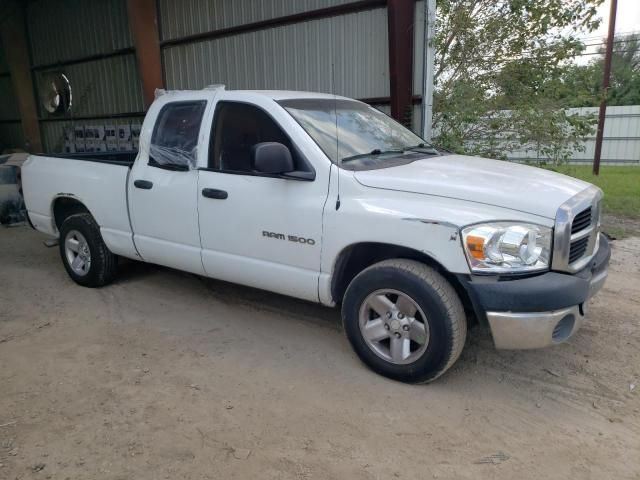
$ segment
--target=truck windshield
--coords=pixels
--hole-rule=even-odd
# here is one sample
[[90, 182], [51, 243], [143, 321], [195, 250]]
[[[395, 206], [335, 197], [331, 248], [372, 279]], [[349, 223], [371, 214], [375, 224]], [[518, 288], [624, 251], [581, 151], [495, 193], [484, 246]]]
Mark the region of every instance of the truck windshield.
[[306, 131], [333, 162], [340, 164], [359, 159], [376, 159], [381, 161], [415, 153], [438, 155], [437, 151], [412, 132], [383, 113], [361, 102], [350, 100], [323, 98], [321, 99], [296, 99], [282, 100], [278, 102]]

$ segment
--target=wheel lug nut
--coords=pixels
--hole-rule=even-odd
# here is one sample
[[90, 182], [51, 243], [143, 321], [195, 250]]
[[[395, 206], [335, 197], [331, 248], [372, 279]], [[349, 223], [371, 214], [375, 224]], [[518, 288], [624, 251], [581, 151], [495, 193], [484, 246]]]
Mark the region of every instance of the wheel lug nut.
[[400, 338], [401, 336], [402, 335], [398, 332], [396, 332], [395, 335], [396, 338]]
[[400, 313], [398, 313], [398, 317], [399, 319], [403, 319], [404, 318], [404, 314]]
[[388, 330], [390, 329], [390, 326], [389, 325], [385, 323], [384, 326], [385, 329]]
[[391, 318], [392, 317], [392, 313], [391, 312], [387, 312], [387, 315], [386, 313], [387, 318]]
[[404, 331], [409, 331], [409, 325], [403, 325], [403, 327], [402, 327]]

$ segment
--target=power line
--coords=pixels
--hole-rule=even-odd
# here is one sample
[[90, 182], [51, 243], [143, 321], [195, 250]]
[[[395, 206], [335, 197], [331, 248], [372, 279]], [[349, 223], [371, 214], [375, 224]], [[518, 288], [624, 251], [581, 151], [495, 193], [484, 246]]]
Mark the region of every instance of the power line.
[[[615, 37], [628, 36], [636, 34], [640, 34], [640, 30], [628, 30], [630, 31], [618, 32], [615, 35]], [[579, 38], [583, 41], [589, 41], [599, 39], [603, 39], [607, 36], [603, 35], [592, 35]]]
[[[614, 41], [613, 44], [620, 44], [633, 42], [638, 41], [640, 41], [640, 39], [632, 38], [629, 39], [619, 40]], [[596, 43], [588, 44], [583, 44], [584, 47], [601, 46], [607, 45], [606, 44], [606, 42], [600, 42]]]
[[[583, 53], [577, 54], [572, 56], [572, 58], [583, 56], [600, 55], [605, 55], [601, 52], [591, 52], [589, 53]], [[615, 54], [630, 53], [636, 51], [634, 50], [615, 50], [614, 53]]]

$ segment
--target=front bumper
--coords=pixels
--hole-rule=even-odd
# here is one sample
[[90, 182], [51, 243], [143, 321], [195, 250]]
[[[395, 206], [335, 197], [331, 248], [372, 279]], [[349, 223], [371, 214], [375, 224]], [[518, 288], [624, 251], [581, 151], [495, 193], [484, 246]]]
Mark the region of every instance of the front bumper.
[[474, 276], [459, 278], [466, 289], [478, 317], [486, 320], [491, 330], [496, 348], [503, 349], [527, 349], [544, 347], [562, 342], [569, 338], [580, 328], [585, 318], [587, 301], [601, 289], [607, 277], [610, 254], [610, 246], [605, 236], [601, 235], [598, 252], [586, 268], [572, 275], [566, 273], [550, 272], [532, 277], [514, 279]]

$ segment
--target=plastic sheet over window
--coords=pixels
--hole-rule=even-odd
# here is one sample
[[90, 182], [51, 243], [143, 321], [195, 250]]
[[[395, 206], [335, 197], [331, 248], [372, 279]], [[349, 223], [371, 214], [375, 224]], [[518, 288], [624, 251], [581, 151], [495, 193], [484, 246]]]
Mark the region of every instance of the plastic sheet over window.
[[[197, 155], [198, 135], [200, 130], [202, 117], [206, 103], [205, 101], [178, 101], [168, 103], [161, 108], [148, 147], [150, 165], [164, 167], [173, 167], [180, 170], [185, 169], [195, 169], [197, 165]], [[147, 147], [142, 140], [141, 148]]]
[[197, 165], [197, 147], [194, 147], [189, 150], [185, 150], [175, 146], [164, 146], [153, 144], [151, 144], [149, 148], [149, 158], [150, 162], [163, 166], [173, 166], [191, 169], [195, 169]]

